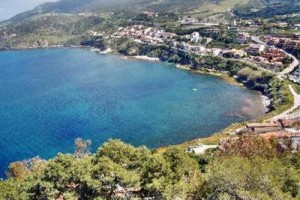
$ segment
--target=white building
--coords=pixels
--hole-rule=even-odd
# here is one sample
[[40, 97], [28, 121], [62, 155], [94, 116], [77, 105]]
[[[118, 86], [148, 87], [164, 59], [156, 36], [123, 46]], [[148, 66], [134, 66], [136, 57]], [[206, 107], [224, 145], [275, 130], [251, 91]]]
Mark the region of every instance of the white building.
[[252, 55], [256, 55], [261, 53], [265, 51], [266, 47], [265, 45], [257, 44], [252, 44], [248, 47], [247, 52], [248, 54]]
[[199, 32], [193, 32], [191, 35], [191, 42], [198, 43], [199, 43], [202, 39], [200, 36]]
[[235, 40], [236, 42], [240, 44], [244, 44], [248, 42], [250, 40], [250, 36], [249, 33], [242, 32], [241, 34], [240, 32]]

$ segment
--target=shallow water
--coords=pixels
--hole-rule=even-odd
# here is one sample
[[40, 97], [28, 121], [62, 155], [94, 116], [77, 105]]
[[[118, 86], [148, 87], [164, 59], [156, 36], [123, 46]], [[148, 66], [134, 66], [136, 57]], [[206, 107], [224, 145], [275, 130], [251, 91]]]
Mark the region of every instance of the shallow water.
[[236, 86], [227, 83], [216, 77], [205, 75], [199, 75], [176, 69], [174, 66], [156, 62], [127, 60], [119, 56], [109, 55], [101, 55], [81, 49], [53, 49], [0, 52], [0, 59], [0, 153], [0, 170], [2, 174], [10, 162], [20, 160], [38, 155], [44, 158], [51, 158], [58, 152], [74, 152], [74, 139], [80, 137], [93, 140], [93, 150], [110, 138], [118, 138], [135, 146], [145, 145], [150, 148], [179, 143], [196, 138], [207, 136], [235, 122], [240, 122], [263, 115], [264, 110], [258, 93]]

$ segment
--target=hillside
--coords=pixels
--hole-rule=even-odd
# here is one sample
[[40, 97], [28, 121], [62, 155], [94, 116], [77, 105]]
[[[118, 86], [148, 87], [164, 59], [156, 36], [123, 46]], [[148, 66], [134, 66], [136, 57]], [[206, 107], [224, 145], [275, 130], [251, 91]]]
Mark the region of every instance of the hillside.
[[[10, 20], [5, 22], [0, 22], [0, 49], [23, 48], [31, 48], [42, 47], [60, 44], [78, 44], [85, 33], [91, 29], [103, 32], [113, 33], [119, 26], [123, 27], [134, 23], [154, 25], [165, 27], [175, 27], [179, 25], [179, 19], [186, 16], [191, 16], [198, 19], [203, 22], [215, 22], [227, 23], [231, 21], [232, 17], [237, 17], [248, 18], [259, 17], [268, 18], [280, 14], [299, 12], [300, 6], [294, 6], [299, 4], [300, 0], [288, 0], [284, 1], [272, 0], [259, 1], [255, 0], [157, 0], [115, 0], [111, 1], [107, 0], [62, 0], [57, 2], [47, 3], [39, 6], [32, 10], [17, 15]], [[157, 12], [159, 17], [150, 19], [143, 15], [143, 11]]]
[[253, 18], [254, 17], [268, 18], [277, 15], [282, 15], [295, 13], [299, 13], [300, 11], [300, 0], [286, 0], [282, 1], [276, 0], [266, 1], [251, 0], [249, 3], [242, 6], [236, 8], [234, 12], [235, 12], [235, 14], [241, 17]]
[[177, 11], [182, 12], [198, 8], [205, 3], [211, 3], [215, 4], [219, 2], [219, 0], [185, 0], [187, 1], [179, 0], [143, 0], [111, 0], [113, 1], [105, 0], [88, 0], [83, 2], [82, 0], [61, 0], [61, 1], [43, 4], [30, 11], [22, 13], [11, 19], [16, 20], [21, 20], [28, 17], [38, 14], [55, 12], [60, 13], [69, 13], [92, 12], [114, 12], [123, 10], [138, 11], [136, 10], [143, 11], [147, 10], [159, 12], [166, 12]]
[[257, 199], [272, 200], [299, 199], [299, 177], [300, 161], [299, 154], [280, 150], [275, 139], [266, 140], [261, 137], [252, 136], [238, 139], [229, 139], [222, 142], [221, 149], [210, 150], [205, 155], [197, 155], [190, 153], [186, 153], [180, 147], [171, 147], [161, 151], [152, 151], [144, 147], [136, 148], [117, 140], [112, 140], [102, 145], [95, 154], [89, 154], [88, 149], [90, 141], [76, 140], [76, 149], [74, 154], [59, 154], [54, 158], [48, 161], [38, 158], [12, 163], [8, 171], [9, 179], [5, 181], [0, 181], [0, 199], [80, 199], [84, 200], [93, 199], [155, 199], [159, 200], [178, 199], [247, 199], [252, 200]]
[[273, 10], [270, 14], [274, 13], [282, 14], [295, 12], [299, 12], [299, 7], [297, 7], [299, 0], [287, 0], [283, 1], [275, 0], [265, 0], [261, 1], [255, 0], [109, 0], [84, 0], [86, 1], [78, 0], [61, 0], [61, 1], [43, 4], [30, 11], [22, 13], [12, 18], [14, 20], [21, 20], [38, 14], [58, 12], [59, 13], [69, 13], [92, 12], [113, 12], [125, 10], [138, 11], [170, 12], [183, 13], [189, 12], [206, 13], [204, 16], [219, 13], [225, 13], [234, 8], [236, 14], [241, 16], [248, 15], [253, 15], [255, 12], [257, 16], [259, 15], [266, 14], [266, 10]]

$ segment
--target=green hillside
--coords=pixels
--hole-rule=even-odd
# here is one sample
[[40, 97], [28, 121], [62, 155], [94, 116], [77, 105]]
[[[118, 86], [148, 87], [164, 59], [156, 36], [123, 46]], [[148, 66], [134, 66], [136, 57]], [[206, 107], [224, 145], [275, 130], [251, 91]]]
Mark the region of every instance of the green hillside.
[[110, 141], [102, 145], [95, 154], [90, 155], [88, 151], [89, 142], [81, 140], [76, 140], [76, 149], [75, 154], [59, 154], [53, 159], [46, 161], [36, 158], [11, 164], [8, 171], [9, 179], [5, 181], [0, 181], [0, 199], [9, 200], [25, 200], [29, 199], [36, 200], [59, 199], [73, 200], [128, 199], [180, 200], [219, 199], [229, 200], [241, 199], [254, 200], [259, 199], [268, 200], [275, 199], [279, 200], [294, 199], [299, 199], [300, 165], [299, 153], [290, 153], [288, 149], [284, 152], [278, 149], [276, 140], [266, 140], [260, 137], [245, 137], [237, 140], [233, 139], [223, 142], [223, 150], [216, 149], [208, 151], [205, 155], [186, 154], [182, 148], [172, 147], [159, 151], [152, 151], [144, 147], [135, 148], [117, 140]]
[[255, 0], [109, 0], [88, 0], [84, 1], [80, 0], [61, 0], [61, 1], [43, 4], [30, 11], [19, 14], [12, 19], [16, 20], [20, 20], [37, 14], [54, 12], [63, 13], [95, 12], [110, 12], [123, 10], [142, 11], [146, 10], [160, 12], [188, 12], [205, 13], [206, 16], [213, 14], [226, 12], [234, 8], [237, 15], [250, 15], [255, 8], [256, 15], [260, 15], [268, 10], [269, 14], [276, 13], [283, 14], [287, 12], [299, 12], [299, 7], [297, 7], [299, 0], [287, 0], [283, 1], [275, 0], [265, 0], [261, 1]]

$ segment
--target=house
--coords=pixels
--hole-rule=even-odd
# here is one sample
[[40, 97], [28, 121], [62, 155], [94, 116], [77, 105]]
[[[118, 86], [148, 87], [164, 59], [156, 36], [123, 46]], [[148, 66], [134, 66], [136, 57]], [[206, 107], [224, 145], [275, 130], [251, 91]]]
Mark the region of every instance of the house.
[[283, 47], [291, 40], [288, 38], [281, 38], [280, 40], [279, 38], [278, 46]]
[[191, 25], [198, 22], [198, 20], [189, 16], [187, 17], [182, 20], [181, 20], [180, 24], [181, 22], [181, 25]]
[[246, 44], [249, 40], [250, 42], [251, 37], [250, 37], [249, 33], [241, 32], [240, 34], [239, 32], [235, 40], [235, 42], [236, 42], [240, 44]]
[[252, 44], [248, 47], [247, 52], [248, 54], [253, 55], [258, 55], [262, 53], [265, 49], [266, 48], [265, 45], [257, 44]]
[[234, 58], [238, 59], [246, 55], [245, 51], [241, 50], [233, 49], [232, 50], [224, 51], [221, 53], [220, 54], [224, 56], [222, 57], [229, 58]]
[[287, 45], [286, 43], [286, 48], [291, 49], [295, 49], [299, 46], [300, 42], [300, 41], [290, 41], [290, 43], [289, 41]]
[[300, 129], [300, 117], [295, 117], [297, 118], [285, 119], [279, 119], [278, 121], [281, 123], [282, 127], [287, 128], [299, 126]]
[[200, 36], [199, 32], [193, 32], [191, 35], [191, 42], [198, 43], [199, 43], [202, 39]]
[[194, 52], [199, 53], [203, 51], [204, 51], [204, 47], [200, 46], [191, 46], [191, 45], [187, 48], [189, 48], [189, 50]]
[[248, 132], [259, 134], [262, 134], [271, 132], [275, 132], [280, 131], [282, 127], [281, 126], [280, 124], [274, 123], [250, 123], [246, 125], [246, 130], [247, 128]]
[[227, 30], [230, 32], [236, 32], [240, 31], [240, 28], [238, 27], [232, 26], [234, 27], [227, 27]]
[[246, 55], [246, 52], [242, 50], [234, 50], [236, 49], [233, 50], [234, 54], [234, 58], [238, 59], [241, 58]]
[[277, 38], [271, 38], [267, 40], [267, 44], [270, 46], [274, 46], [278, 44], [279, 43], [279, 39]]
[[262, 53], [262, 57], [266, 58], [267, 59], [272, 62], [279, 62], [284, 60], [287, 56], [285, 53], [277, 49], [271, 49], [267, 50], [263, 55]]
[[231, 23], [232, 26], [237, 26], [237, 22], [236, 19], [233, 19]]

